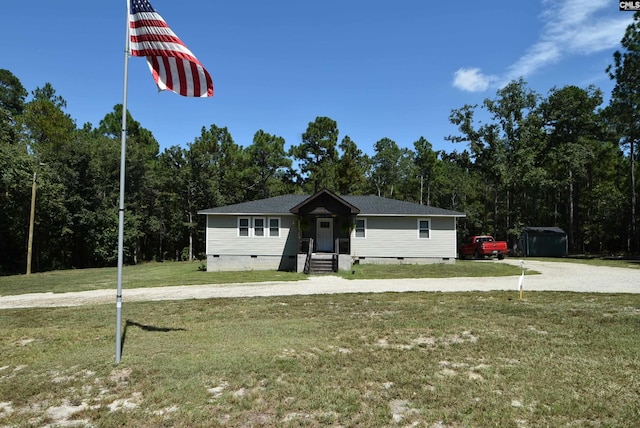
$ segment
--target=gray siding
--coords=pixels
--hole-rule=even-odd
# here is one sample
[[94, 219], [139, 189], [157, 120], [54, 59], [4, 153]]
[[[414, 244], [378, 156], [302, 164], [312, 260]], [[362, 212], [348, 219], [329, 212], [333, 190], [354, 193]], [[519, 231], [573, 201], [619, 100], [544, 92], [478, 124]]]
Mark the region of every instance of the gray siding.
[[[254, 216], [261, 218], [280, 218], [280, 237], [265, 236], [261, 237], [255, 236], [242, 237], [238, 236], [238, 217], [246, 217], [233, 215], [226, 216], [212, 215], [207, 215], [206, 242], [206, 255], [213, 255], [228, 256], [245, 255], [272, 256], [295, 255], [297, 251], [297, 230], [295, 226], [295, 217], [291, 215], [271, 216]], [[264, 233], [268, 235], [268, 225]]]
[[[359, 216], [366, 219], [366, 238], [356, 238], [352, 232], [351, 256], [362, 257], [449, 258], [456, 258], [456, 221], [454, 217], [373, 217]], [[427, 219], [431, 221], [430, 237], [419, 239], [417, 223], [418, 219]]]

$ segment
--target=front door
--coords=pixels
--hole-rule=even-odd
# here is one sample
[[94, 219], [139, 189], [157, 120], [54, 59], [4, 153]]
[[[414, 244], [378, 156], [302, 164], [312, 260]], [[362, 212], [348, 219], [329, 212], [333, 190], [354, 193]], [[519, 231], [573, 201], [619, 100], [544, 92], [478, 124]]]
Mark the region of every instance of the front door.
[[317, 237], [316, 252], [334, 252], [333, 231], [333, 218], [317, 218]]

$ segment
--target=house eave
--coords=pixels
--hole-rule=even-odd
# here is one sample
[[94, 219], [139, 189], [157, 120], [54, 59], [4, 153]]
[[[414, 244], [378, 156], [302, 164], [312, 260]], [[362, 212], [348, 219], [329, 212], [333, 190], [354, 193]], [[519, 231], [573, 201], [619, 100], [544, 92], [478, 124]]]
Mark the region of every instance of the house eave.
[[409, 214], [401, 213], [394, 214], [376, 213], [361, 213], [357, 216], [364, 217], [443, 217], [448, 218], [453, 217], [458, 218], [462, 218], [466, 217], [466, 214], [440, 214], [418, 213], [413, 213]]
[[292, 216], [292, 214], [288, 212], [226, 212], [222, 213], [218, 212], [213, 213], [204, 211], [199, 211], [196, 213], [200, 215], [221, 216]]
[[[354, 215], [361, 217], [439, 217], [448, 218], [452, 217], [457, 218], [465, 218], [466, 214], [436, 214], [422, 213], [404, 214], [400, 213], [396, 214], [374, 213], [361, 213]], [[221, 216], [293, 216], [297, 214], [288, 212], [239, 212], [217, 213], [210, 213], [203, 210], [196, 213], [200, 215]]]

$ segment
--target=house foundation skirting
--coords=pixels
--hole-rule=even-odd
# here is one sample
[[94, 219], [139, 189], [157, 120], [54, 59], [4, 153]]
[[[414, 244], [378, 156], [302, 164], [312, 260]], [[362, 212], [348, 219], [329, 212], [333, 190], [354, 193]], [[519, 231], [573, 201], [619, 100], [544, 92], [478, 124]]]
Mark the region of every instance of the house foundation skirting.
[[354, 264], [429, 264], [436, 264], [440, 263], [453, 264], [455, 263], [455, 257], [450, 258], [408, 257], [354, 257]]
[[[247, 256], [243, 255], [207, 255], [207, 272], [230, 271], [259, 270], [274, 270], [303, 272], [306, 259], [306, 254], [278, 256], [260, 255]], [[429, 258], [407, 257], [356, 257], [346, 254], [340, 254], [338, 257], [338, 270], [345, 271], [351, 270], [353, 264], [429, 264], [446, 263], [451, 264], [455, 263], [455, 258]]]
[[287, 256], [253, 255], [249, 256], [243, 255], [207, 255], [207, 272], [228, 271], [261, 270], [271, 270], [292, 271], [296, 271], [296, 255]]

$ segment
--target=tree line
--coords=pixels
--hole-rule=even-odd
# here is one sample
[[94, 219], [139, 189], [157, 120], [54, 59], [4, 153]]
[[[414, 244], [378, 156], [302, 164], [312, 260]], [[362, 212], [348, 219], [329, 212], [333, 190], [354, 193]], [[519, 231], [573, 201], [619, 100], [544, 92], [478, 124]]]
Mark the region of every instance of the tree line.
[[[603, 106], [603, 92], [595, 86], [552, 88], [544, 95], [534, 92], [523, 79], [508, 83], [480, 105], [465, 105], [451, 112], [449, 119], [459, 132], [444, 138], [461, 146], [450, 152], [434, 150], [431, 142], [420, 136], [411, 147], [402, 147], [386, 136], [375, 142], [373, 154], [365, 154], [347, 134], [341, 138], [337, 122], [321, 115], [309, 123], [299, 142], [287, 145], [283, 138], [260, 129], [245, 145], [236, 143], [228, 129], [212, 124], [187, 144], [161, 150], [151, 131], [143, 127], [127, 111], [125, 254], [127, 263], [151, 260], [189, 260], [204, 255], [204, 219], [197, 210], [290, 193], [311, 193], [324, 187], [339, 194], [372, 194], [464, 212], [467, 216], [459, 222], [459, 236], [486, 232], [513, 244], [525, 226], [558, 226], [567, 231], [570, 253], [638, 254], [636, 159], [640, 120], [640, 15], [636, 13], [606, 74], [616, 82], [608, 104]], [[26, 258], [32, 191], [35, 183], [37, 190], [33, 261], [34, 271], [116, 265], [117, 257], [118, 200], [119, 190], [121, 105], [117, 105], [95, 126], [89, 122], [79, 127], [66, 110], [66, 102], [48, 82], [29, 93], [10, 71], [0, 69], [0, 273], [24, 272]]]

